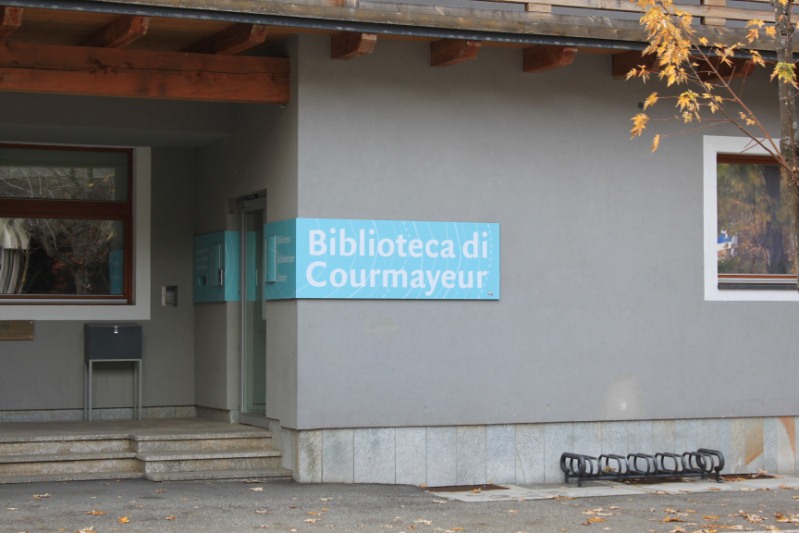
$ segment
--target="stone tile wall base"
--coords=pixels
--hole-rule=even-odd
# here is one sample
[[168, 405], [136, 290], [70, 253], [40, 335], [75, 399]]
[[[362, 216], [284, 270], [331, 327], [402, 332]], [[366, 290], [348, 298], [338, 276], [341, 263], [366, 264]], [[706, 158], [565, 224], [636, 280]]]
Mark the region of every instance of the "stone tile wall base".
[[726, 459], [725, 473], [749, 473], [764, 469], [771, 473], [795, 473], [799, 462], [796, 445], [799, 429], [796, 417], [772, 417], [651, 421], [630, 421], [404, 428], [329, 429], [296, 431], [283, 428], [280, 437], [285, 467], [292, 469], [299, 482], [375, 483], [437, 486], [497, 483], [561, 483], [564, 478], [558, 464], [561, 453], [568, 451], [590, 455], [669, 452], [679, 453], [704, 447], [721, 450]]

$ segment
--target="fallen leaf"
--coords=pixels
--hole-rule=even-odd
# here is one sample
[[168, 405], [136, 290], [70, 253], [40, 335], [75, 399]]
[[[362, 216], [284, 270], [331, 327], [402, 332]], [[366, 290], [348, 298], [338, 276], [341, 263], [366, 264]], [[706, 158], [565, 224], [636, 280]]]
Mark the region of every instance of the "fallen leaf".
[[331, 501], [334, 499], [331, 497], [322, 497], [324, 498], [320, 498], [321, 503], [322, 502], [326, 502]]
[[253, 487], [255, 488], [251, 488], [248, 490], [255, 492], [263, 492], [263, 487]]
[[90, 527], [77, 530], [76, 533], [95, 533], [95, 531], [93, 528], [93, 526], [90, 526]]
[[256, 510], [255, 513], [263, 515], [268, 513], [268, 511], [266, 510]]
[[309, 519], [305, 519], [304, 522], [307, 523], [313, 524], [318, 522], [320, 520], [316, 518], [307, 518]]
[[677, 516], [668, 516], [661, 520], [661, 523], [681, 522], [685, 522], [686, 521]]
[[432, 521], [431, 520], [421, 519], [416, 519], [418, 520], [414, 520], [414, 522], [415, 524], [432, 525]]
[[106, 512], [104, 511], [97, 510], [93, 510], [86, 513], [87, 515], [96, 516], [101, 516], [106, 514]]
[[172, 515], [164, 517], [166, 518], [164, 519], [168, 521], [172, 521], [176, 520], [177, 517], [173, 515]]
[[604, 510], [604, 509], [600, 507], [601, 508], [597, 508], [589, 510], [585, 510], [582, 514], [588, 515], [603, 516], [611, 516], [615, 513], [608, 512]]
[[581, 523], [581, 525], [589, 526], [594, 523], [598, 523], [605, 522], [606, 519], [602, 517], [598, 517], [594, 516], [587, 519], [585, 522]]
[[129, 517], [123, 516], [118, 519], [118, 523], [123, 524], [129, 523], [130, 521]]
[[33, 498], [36, 499], [50, 498], [52, 496], [48, 493], [43, 493], [45, 494], [35, 494], [34, 493]]
[[746, 520], [751, 523], [757, 523], [761, 522], [766, 519], [759, 515], [755, 514], [751, 514], [742, 510], [737, 514], [742, 517]]
[[474, 494], [480, 493], [482, 492], [480, 488], [475, 488], [471, 490], [471, 493], [476, 493]]
[[720, 517], [716, 515], [704, 515], [703, 518], [705, 520], [711, 521], [715, 521], [719, 520]]
[[785, 515], [781, 513], [775, 513], [775, 521], [782, 523], [799, 523], [799, 515], [793, 514]]

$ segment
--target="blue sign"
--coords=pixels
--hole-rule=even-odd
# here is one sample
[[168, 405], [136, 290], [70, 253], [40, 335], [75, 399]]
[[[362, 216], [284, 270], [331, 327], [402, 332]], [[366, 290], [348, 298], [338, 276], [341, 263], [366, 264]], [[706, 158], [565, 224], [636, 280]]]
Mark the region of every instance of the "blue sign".
[[266, 224], [266, 296], [268, 300], [295, 298], [378, 299], [471, 299], [498, 300], [500, 296], [500, 225], [492, 223], [441, 222], [300, 218]]

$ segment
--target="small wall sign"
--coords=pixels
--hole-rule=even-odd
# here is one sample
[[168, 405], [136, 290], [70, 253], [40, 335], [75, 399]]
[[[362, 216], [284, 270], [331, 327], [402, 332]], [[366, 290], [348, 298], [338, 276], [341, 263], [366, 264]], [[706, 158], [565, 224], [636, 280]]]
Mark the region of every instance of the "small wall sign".
[[5, 321], [0, 321], [0, 340], [34, 340], [34, 321]]

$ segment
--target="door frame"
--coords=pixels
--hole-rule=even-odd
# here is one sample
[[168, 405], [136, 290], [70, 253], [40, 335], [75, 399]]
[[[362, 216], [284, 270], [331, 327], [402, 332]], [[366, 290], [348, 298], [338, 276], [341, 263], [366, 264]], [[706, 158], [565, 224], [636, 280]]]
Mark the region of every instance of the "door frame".
[[[266, 416], [266, 383], [264, 383], [264, 415], [244, 412], [247, 387], [246, 382], [246, 334], [245, 307], [247, 303], [246, 285], [247, 281], [246, 270], [246, 237], [245, 222], [247, 214], [256, 211], [263, 211], [262, 224], [266, 223], [266, 190], [237, 199], [236, 204], [241, 243], [240, 256], [240, 304], [239, 308], [240, 322], [239, 332], [240, 384], [240, 394], [239, 423], [261, 427], [268, 427], [268, 420]], [[265, 269], [264, 257], [256, 258], [261, 264], [261, 270]], [[263, 320], [265, 320], [265, 300], [262, 300], [263, 310]], [[264, 342], [264, 356], [266, 364], [266, 342]]]

